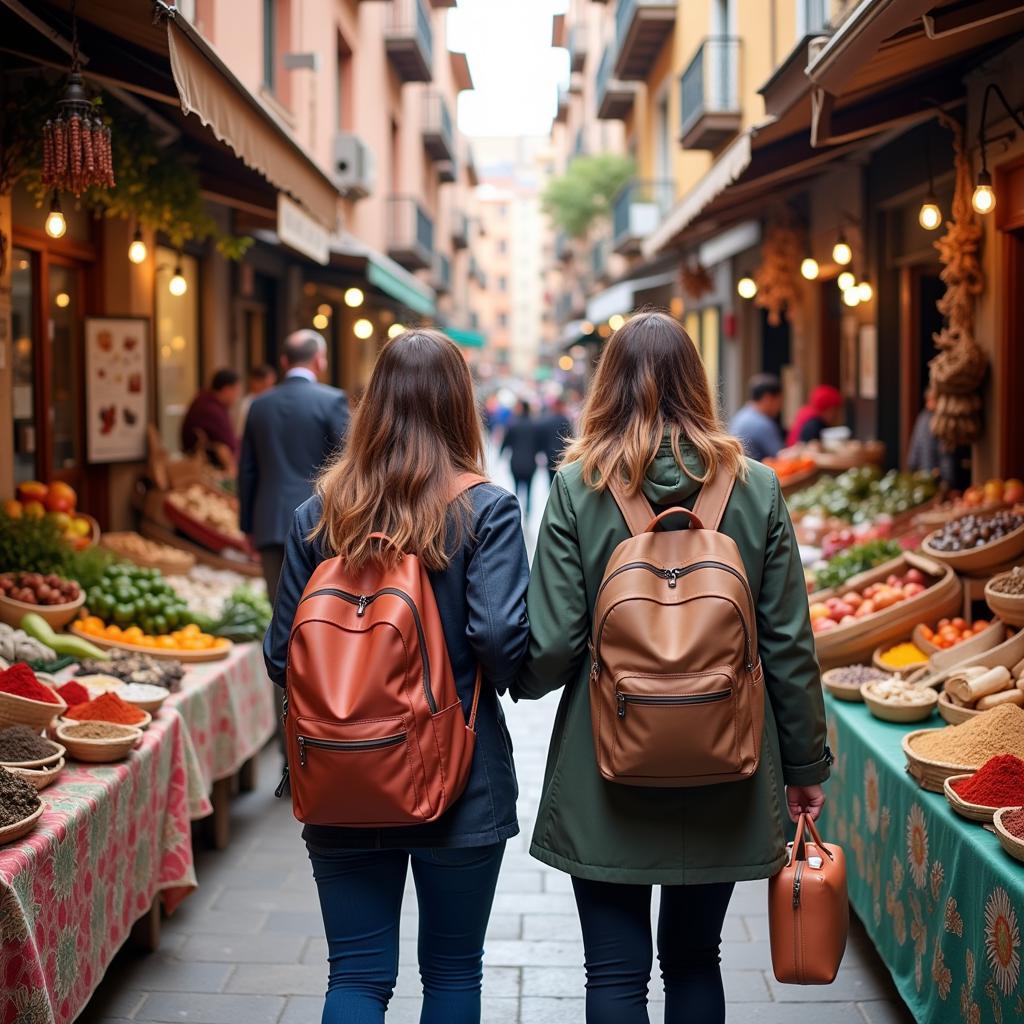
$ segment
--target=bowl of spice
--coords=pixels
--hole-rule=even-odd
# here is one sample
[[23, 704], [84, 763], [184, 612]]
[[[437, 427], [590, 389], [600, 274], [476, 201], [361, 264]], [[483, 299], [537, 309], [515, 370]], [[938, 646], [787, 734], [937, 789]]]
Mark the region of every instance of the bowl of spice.
[[123, 760], [142, 739], [142, 731], [136, 727], [100, 721], [72, 722], [65, 720], [58, 725], [56, 732], [57, 738], [67, 749], [69, 755], [80, 762], [103, 763]]
[[994, 576], [986, 585], [984, 591], [985, 599], [989, 607], [1003, 622], [1016, 627], [1024, 626], [1024, 566], [1018, 565], [1007, 572]]
[[36, 790], [27, 781], [0, 767], [0, 845], [18, 840], [31, 831], [43, 813], [43, 806]]
[[951, 807], [959, 814], [971, 820], [985, 823], [992, 821], [995, 813], [1000, 807], [1024, 805], [1024, 760], [1012, 754], [1004, 754], [991, 758], [974, 774], [951, 776], [944, 781], [944, 793]]
[[993, 823], [996, 834], [1004, 850], [1018, 861], [1024, 862], [1024, 807], [1005, 807], [996, 811], [993, 818]]
[[902, 723], [921, 721], [929, 717], [934, 709], [938, 700], [936, 691], [930, 687], [917, 685], [897, 676], [889, 679], [863, 683], [861, 690], [862, 698], [872, 715], [886, 721]]
[[893, 645], [884, 645], [876, 649], [873, 656], [873, 663], [880, 670], [892, 673], [909, 673], [927, 667], [929, 655], [910, 640]]
[[153, 714], [157, 712], [169, 695], [169, 690], [164, 687], [143, 683], [127, 683], [118, 688], [115, 692], [121, 699], [148, 713]]
[[134, 727], [140, 729], [145, 729], [152, 720], [151, 714], [124, 700], [113, 690], [92, 699], [68, 708], [63, 717], [65, 721], [82, 721], [103, 722]]
[[68, 707], [53, 688], [38, 679], [33, 671], [23, 662], [17, 662], [0, 672], [0, 726], [22, 724], [39, 729], [45, 728], [55, 716], [62, 715]]
[[65, 752], [63, 747], [46, 738], [33, 728], [21, 724], [0, 728], [0, 767], [40, 768], [54, 764], [62, 758]]
[[66, 763], [65, 757], [61, 757], [58, 761], [51, 765], [39, 768], [25, 768], [13, 766], [6, 766], [6, 770], [20, 777], [34, 787], [37, 791], [41, 791], [55, 781], [61, 775]]
[[891, 679], [893, 674], [868, 665], [852, 665], [828, 670], [822, 674], [822, 682], [825, 689], [837, 699], [852, 702], [862, 702], [861, 687], [866, 683]]
[[945, 779], [951, 776], [973, 773], [992, 757], [1024, 750], [1024, 710], [1012, 704], [1003, 704], [962, 724], [909, 732], [902, 738], [902, 748], [907, 759], [908, 771], [925, 790], [942, 793]]
[[88, 701], [94, 696], [82, 683], [76, 680], [72, 679], [56, 687], [57, 694], [65, 701], [69, 708]]

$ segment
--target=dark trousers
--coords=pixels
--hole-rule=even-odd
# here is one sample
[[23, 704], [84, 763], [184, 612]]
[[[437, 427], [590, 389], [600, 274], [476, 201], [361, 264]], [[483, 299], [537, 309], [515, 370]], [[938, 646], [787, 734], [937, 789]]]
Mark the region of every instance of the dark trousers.
[[[648, 1024], [647, 995], [653, 956], [650, 914], [652, 887], [585, 880], [572, 877], [585, 948], [586, 986], [586, 1024]], [[730, 883], [683, 886], [663, 886], [657, 932], [657, 948], [666, 997], [664, 1024], [725, 1024], [725, 999], [720, 967], [721, 930], [734, 886]]]
[[400, 914], [407, 871], [411, 859], [419, 910], [418, 960], [424, 995], [419, 1024], [480, 1024], [483, 945], [505, 843], [482, 847], [398, 850], [344, 850], [307, 845], [320, 900], [328, 947], [329, 979], [322, 1024], [382, 1024], [398, 975]]
[[533, 477], [533, 473], [526, 477], [514, 475], [515, 489], [521, 507], [528, 518], [531, 510], [531, 486]]
[[[274, 604], [277, 589], [283, 565], [285, 550], [284, 545], [267, 545], [259, 549], [260, 558], [269, 601]], [[271, 683], [275, 703], [277, 726], [277, 742], [282, 754], [285, 750], [285, 744], [282, 721], [283, 705], [283, 688]]]

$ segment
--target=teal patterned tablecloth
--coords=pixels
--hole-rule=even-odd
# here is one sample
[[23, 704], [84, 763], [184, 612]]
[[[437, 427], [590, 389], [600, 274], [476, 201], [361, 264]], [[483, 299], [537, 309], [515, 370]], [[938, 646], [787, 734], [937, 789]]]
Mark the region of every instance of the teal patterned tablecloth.
[[864, 705], [840, 702], [826, 696], [830, 743], [836, 758], [821, 829], [824, 839], [840, 843], [846, 851], [850, 900], [919, 1024], [1007, 1024], [1024, 1021], [1024, 986], [1021, 975], [1022, 937], [1024, 922], [1024, 865], [1005, 854], [993, 833], [954, 814], [942, 795], [926, 792], [906, 773], [900, 738], [912, 729], [945, 725], [936, 715], [930, 722], [907, 726], [885, 723], [871, 716]]

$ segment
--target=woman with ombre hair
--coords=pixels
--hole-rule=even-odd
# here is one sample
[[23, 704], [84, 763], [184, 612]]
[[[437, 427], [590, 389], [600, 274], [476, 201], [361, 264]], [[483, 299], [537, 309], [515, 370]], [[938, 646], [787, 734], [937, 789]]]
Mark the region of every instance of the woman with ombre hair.
[[[791, 522], [774, 472], [742, 456], [739, 442], [724, 431], [697, 348], [676, 320], [658, 312], [631, 317], [607, 342], [582, 414], [578, 439], [568, 447], [555, 480], [540, 530], [528, 596], [531, 636], [526, 663], [511, 691], [515, 699], [536, 699], [553, 690], [562, 690], [531, 850], [536, 858], [570, 874], [584, 935], [588, 1024], [645, 1024], [653, 951], [650, 914], [653, 884], [662, 886], [657, 945], [666, 998], [665, 1024], [723, 1024], [726, 1010], [719, 960], [722, 927], [735, 881], [773, 876], [785, 861], [784, 814], [819, 813], [830, 764], [819, 675], [802, 568]], [[764, 725], [759, 768], [745, 780], [677, 789], [609, 782], [598, 769], [591, 723], [591, 642], [596, 597], [613, 551], [631, 535], [609, 486], [632, 499], [642, 494], [655, 514], [679, 505], [691, 511], [703, 487], [718, 482], [719, 473], [735, 478], [718, 528], [736, 543], [753, 597], [760, 659], [764, 673]], [[683, 726], [676, 741], [683, 746], [689, 741]]]

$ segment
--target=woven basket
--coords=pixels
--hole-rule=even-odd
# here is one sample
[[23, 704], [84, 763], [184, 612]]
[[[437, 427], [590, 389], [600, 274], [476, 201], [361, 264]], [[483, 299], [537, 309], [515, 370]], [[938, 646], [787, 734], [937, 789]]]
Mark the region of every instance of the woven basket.
[[8, 762], [0, 761], [0, 766], [9, 770], [13, 768], [35, 769], [44, 768], [54, 764], [64, 756], [65, 750], [61, 745], [56, 743], [51, 740], [47, 741], [55, 748], [52, 754], [42, 758], [21, 762]]
[[984, 596], [989, 608], [1004, 622], [1015, 627], [1024, 626], [1024, 595], [1013, 595], [1000, 593], [992, 589], [992, 585], [998, 577], [993, 577], [986, 586], [984, 590]]
[[964, 775], [956, 775], [950, 776], [944, 781], [943, 788], [944, 795], [954, 811], [963, 817], [975, 822], [986, 823], [992, 822], [994, 814], [998, 808], [975, 804], [962, 799], [953, 788], [952, 782], [971, 777], [972, 772]]
[[1024, 526], [1021, 526], [1002, 537], [981, 547], [959, 552], [943, 552], [933, 549], [929, 543], [934, 533], [925, 538], [921, 546], [923, 553], [950, 566], [959, 574], [977, 577], [987, 576], [1018, 560], [1024, 553]]
[[977, 715], [986, 713], [970, 708], [962, 707], [953, 703], [943, 689], [938, 698], [938, 710], [940, 715], [948, 724], [955, 725], [962, 724]]
[[43, 814], [44, 808], [42, 804], [33, 813], [21, 821], [0, 829], [0, 846], [19, 840], [32, 831]]
[[945, 780], [952, 776], [973, 773], [974, 769], [970, 766], [949, 764], [925, 759], [914, 752], [911, 746], [912, 740], [923, 733], [933, 731], [927, 729], [913, 731], [903, 735], [902, 748], [907, 760], [907, 771], [919, 784], [924, 789], [931, 792], [943, 793]]
[[21, 724], [29, 726], [36, 730], [45, 729], [53, 718], [63, 714], [67, 709], [67, 704], [58, 697], [58, 703], [42, 702], [0, 691], [0, 727]]
[[41, 791], [56, 780], [64, 769], [66, 762], [63, 756], [54, 764], [47, 767], [34, 769], [14, 767], [7, 766], [6, 770], [22, 778], [34, 787], [37, 791]]
[[194, 567], [196, 559], [191, 553], [153, 541], [148, 542], [159, 546], [163, 551], [145, 555], [140, 553], [133, 542], [135, 538], [147, 540], [140, 535], [129, 531], [103, 534], [101, 545], [110, 550], [119, 557], [140, 566], [157, 569], [165, 575], [185, 575]]
[[82, 723], [70, 723], [65, 721], [58, 726], [56, 732], [58, 739], [67, 749], [69, 755], [75, 760], [93, 763], [108, 763], [124, 759], [142, 740], [142, 730], [133, 727], [118, 725], [120, 736], [107, 739], [77, 738], [73, 735], [69, 735], [69, 728]]
[[1001, 665], [1011, 670], [1024, 656], [1024, 631], [1013, 634], [1000, 644], [982, 653], [971, 656], [963, 657], [956, 647], [936, 653], [930, 661], [930, 671], [921, 681], [932, 686], [938, 686], [957, 670], [970, 666], [992, 668]]
[[5, 595], [0, 595], [0, 621], [18, 629], [24, 616], [33, 613], [37, 614], [47, 622], [54, 631], [60, 631], [77, 616], [85, 601], [86, 593], [82, 590], [76, 600], [56, 605], [38, 605], [15, 600]]
[[1002, 823], [1002, 815], [1017, 809], [1013, 807], [1007, 807], [998, 809], [993, 817], [993, 823], [996, 834], [1004, 850], [1012, 857], [1019, 861], [1024, 862], [1024, 841], [1010, 833]]
[[[64, 716], [60, 720], [59, 725], [84, 724], [85, 721], [98, 721], [104, 724], [112, 724], [121, 725], [125, 723], [108, 722], [100, 719], [79, 720]], [[129, 727], [143, 731], [148, 728], [152, 721], [152, 715], [148, 712], [139, 707], [139, 710], [146, 716], [139, 722]], [[138, 705], [133, 705], [133, 707], [138, 707]]]

